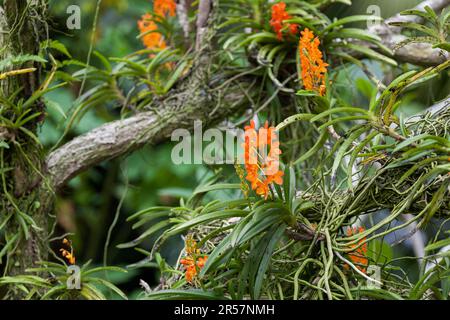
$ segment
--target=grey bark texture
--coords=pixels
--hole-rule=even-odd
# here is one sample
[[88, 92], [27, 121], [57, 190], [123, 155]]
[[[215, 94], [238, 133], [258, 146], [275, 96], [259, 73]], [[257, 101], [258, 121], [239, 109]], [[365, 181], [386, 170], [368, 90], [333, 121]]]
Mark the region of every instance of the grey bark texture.
[[[10, 172], [4, 173], [5, 182], [0, 195], [1, 214], [12, 214], [14, 218], [8, 224], [5, 232], [8, 236], [17, 235], [17, 241], [13, 250], [8, 253], [7, 263], [4, 271], [9, 275], [24, 274], [26, 269], [37, 265], [34, 263], [47, 259], [47, 228], [49, 220], [48, 214], [52, 211], [52, 194], [49, 190], [41, 175], [45, 164], [45, 156], [41, 147], [30, 137], [16, 130], [0, 125], [1, 139], [9, 144], [9, 149], [2, 149], [2, 163], [5, 168], [14, 168]], [[44, 38], [46, 28], [45, 24], [46, 6], [45, 0], [5, 0], [0, 11], [0, 42], [2, 49], [0, 58], [16, 57], [23, 55], [38, 55], [40, 43]], [[0, 87], [0, 94], [6, 97], [20, 89], [20, 97], [25, 100], [31, 96], [39, 86], [40, 76], [40, 66], [31, 60], [20, 65], [9, 66], [10, 69], [32, 68], [37, 71], [2, 79]], [[26, 129], [34, 134], [43, 118], [40, 116], [26, 124]], [[34, 226], [29, 225], [28, 235], [23, 230], [23, 224], [19, 220], [25, 215], [34, 220]], [[43, 103], [37, 102], [31, 106], [31, 114], [44, 113]], [[13, 121], [18, 114], [7, 109], [2, 115]], [[10, 297], [17, 298], [21, 297], [20, 293], [14, 291], [10, 293]]]

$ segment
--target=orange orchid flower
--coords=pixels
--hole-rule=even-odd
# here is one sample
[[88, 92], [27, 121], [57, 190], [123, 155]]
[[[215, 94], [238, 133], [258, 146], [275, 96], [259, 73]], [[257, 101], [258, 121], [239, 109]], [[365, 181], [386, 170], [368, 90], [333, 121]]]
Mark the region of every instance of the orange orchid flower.
[[208, 256], [206, 255], [201, 255], [200, 251], [201, 250], [197, 248], [197, 244], [192, 237], [192, 235], [188, 235], [185, 242], [185, 246], [186, 256], [179, 262], [184, 266], [185, 270], [185, 278], [188, 283], [192, 283], [194, 279], [206, 263]]
[[[274, 127], [269, 127], [266, 121], [265, 126], [257, 131], [255, 127], [255, 122], [251, 120], [250, 125], [245, 127], [244, 158], [245, 169], [247, 173], [246, 180], [250, 182], [251, 188], [255, 191], [257, 195], [262, 196], [267, 200], [269, 193], [271, 184], [274, 183], [280, 185], [283, 183], [283, 172], [279, 170], [279, 155], [282, 153], [279, 147], [279, 141], [273, 141], [277, 139], [277, 134]], [[262, 159], [262, 155], [258, 151], [262, 149], [266, 149], [270, 148], [270, 149], [266, 157]]]
[[[164, 49], [167, 45], [162, 34], [158, 32], [158, 27], [155, 22], [155, 18], [151, 13], [146, 13], [138, 22], [138, 27], [142, 35], [143, 33], [142, 40], [143, 44], [149, 49]], [[163, 18], [169, 16], [175, 16], [176, 10], [176, 4], [174, 0], [155, 0], [154, 2], [153, 11], [155, 15]]]
[[141, 20], [138, 21], [138, 27], [142, 35], [143, 33], [142, 40], [143, 44], [149, 49], [162, 49], [166, 48], [166, 43], [161, 33], [158, 32], [158, 27], [154, 20], [151, 14], [148, 13], [142, 16]]
[[315, 91], [321, 96], [325, 96], [326, 90], [325, 80], [328, 64], [323, 61], [323, 55], [319, 48], [320, 44], [320, 40], [313, 35], [315, 34], [306, 27], [301, 33], [301, 36], [299, 46], [299, 51], [301, 66], [301, 74], [303, 85], [306, 90]]
[[165, 16], [167, 15], [172, 17], [175, 16], [176, 12], [176, 4], [174, 0], [154, 0], [154, 13], [160, 16]]
[[76, 263], [76, 259], [74, 254], [71, 242], [65, 238], [64, 238], [62, 242], [65, 245], [70, 248], [70, 251], [63, 248], [60, 249], [61, 255], [66, 259], [69, 264], [73, 265]]
[[[360, 240], [358, 244], [354, 244], [349, 247], [354, 248], [358, 248], [348, 254], [350, 259], [361, 272], [365, 273], [367, 272], [368, 260], [367, 256], [368, 244], [366, 243], [359, 245], [368, 239], [365, 237]], [[364, 227], [359, 227], [358, 230], [355, 226], [354, 228], [347, 228], [347, 235], [350, 236], [366, 231]], [[344, 266], [348, 269], [349, 267], [348, 265]]]
[[282, 31], [284, 28], [288, 28], [291, 34], [296, 34], [298, 31], [298, 24], [292, 24], [283, 22], [292, 18], [286, 11], [286, 5], [283, 1], [278, 3], [273, 5], [272, 8], [272, 14], [271, 18], [270, 23], [273, 29], [277, 34], [278, 39], [281, 40], [283, 36]]

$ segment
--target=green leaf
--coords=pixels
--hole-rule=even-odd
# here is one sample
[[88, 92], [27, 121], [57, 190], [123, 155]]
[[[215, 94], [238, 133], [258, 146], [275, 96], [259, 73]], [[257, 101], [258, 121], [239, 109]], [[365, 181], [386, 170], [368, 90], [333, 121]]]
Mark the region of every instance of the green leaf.
[[300, 90], [296, 92], [296, 95], [301, 96], [311, 97], [314, 96], [318, 96], [318, 93], [316, 91], [308, 90]]
[[73, 58], [72, 57], [67, 48], [64, 44], [57, 40], [48, 40], [44, 45], [44, 47], [51, 48], [56, 50], [63, 54], [69, 58]]
[[299, 25], [307, 28], [311, 30], [315, 33], [317, 33], [317, 29], [314, 25], [302, 18], [298, 17], [294, 17], [294, 18], [283, 20], [283, 23], [290, 23]]
[[380, 289], [369, 289], [357, 287], [358, 288], [351, 288], [350, 291], [353, 292], [358, 293], [360, 296], [365, 297], [369, 297], [380, 300], [404, 300], [401, 296], [396, 293], [392, 292], [388, 290]]
[[449, 52], [450, 52], [450, 43], [446, 42], [444, 43], [439, 43], [434, 45], [433, 48], [437, 48], [445, 50]]
[[393, 257], [393, 251], [391, 246], [387, 243], [383, 241], [378, 240], [374, 240], [369, 243], [370, 250], [369, 248], [368, 253], [368, 258], [372, 261], [377, 265], [385, 265], [389, 263], [392, 259]]
[[374, 138], [380, 134], [378, 131], [374, 131], [367, 135], [358, 145], [354, 149], [351, 154], [350, 159], [348, 166], [347, 173], [347, 183], [350, 190], [353, 191], [353, 165], [355, 162], [357, 158], [359, 153], [363, 150], [366, 145], [371, 142]]
[[6, 255], [11, 248], [15, 245], [19, 236], [19, 234], [15, 234], [15, 235], [10, 238], [12, 239], [8, 239], [1, 250], [0, 251], [0, 266], [2, 263], [2, 257]]
[[128, 271], [122, 268], [113, 266], [101, 266], [103, 267], [99, 267], [93, 268], [83, 272], [82, 275], [85, 276], [86, 276], [100, 272], [104, 272], [108, 271], [117, 272], [127, 273]]
[[327, 26], [321, 33], [322, 34], [323, 34], [339, 26], [350, 23], [357, 22], [372, 20], [379, 21], [383, 20], [381, 17], [373, 15], [355, 15], [353, 16], [349, 16], [338, 20]]
[[217, 245], [209, 256], [205, 265], [200, 272], [199, 276], [201, 277], [205, 276], [206, 273], [212, 269], [223, 260], [227, 257], [228, 254], [232, 252], [231, 239], [231, 235], [233, 234], [229, 234]]
[[397, 66], [398, 65], [396, 61], [369, 48], [362, 46], [350, 43], [348, 43], [344, 45], [341, 45], [351, 50], [353, 50], [361, 53], [370, 58], [381, 61], [393, 66]]
[[360, 113], [365, 115], [369, 115], [368, 111], [364, 109], [359, 108], [347, 107], [341, 107], [339, 108], [335, 108], [327, 110], [311, 118], [311, 122], [314, 122], [319, 120], [329, 115], [331, 115], [337, 113], [349, 113], [351, 114]]
[[206, 291], [198, 289], [189, 289], [187, 290], [164, 290], [153, 292], [147, 295], [144, 299], [151, 300], [228, 300], [228, 299], [211, 291]]
[[284, 120], [279, 124], [277, 125], [276, 130], [279, 131], [283, 130], [284, 128], [293, 123], [300, 121], [310, 121], [314, 116], [314, 114], [311, 114], [304, 113], [300, 114], [297, 114], [289, 117]]
[[22, 275], [24, 276], [18, 276], [10, 277], [8, 276], [0, 278], [0, 285], [10, 284], [14, 284], [16, 285], [20, 284], [25, 285], [29, 285], [41, 287], [50, 287], [50, 283], [46, 280], [40, 277], [36, 276], [26, 275]]
[[257, 245], [252, 251], [249, 255], [253, 255], [255, 259], [248, 258], [250, 265], [249, 273], [250, 277], [250, 283], [249, 283], [251, 291], [250, 292], [253, 299], [259, 299], [263, 285], [264, 277], [269, 266], [272, 255], [278, 243], [284, 234], [287, 226], [283, 223], [276, 225], [263, 236], [260, 241], [261, 245]]
[[317, 153], [324, 145], [328, 139], [329, 135], [329, 134], [328, 130], [323, 130], [320, 137], [319, 138], [311, 149], [310, 149], [293, 163], [293, 165], [296, 165], [300, 163], [305, 161]]
[[128, 297], [116, 286], [110, 282], [100, 278], [84, 278], [83, 281], [92, 283], [96, 283], [108, 288], [109, 289], [121, 297], [122, 299], [127, 300], [128, 300]]
[[27, 62], [34, 61], [34, 62], [45, 63], [48, 61], [39, 56], [26, 54], [27, 55], [21, 55], [5, 58], [7, 59], [0, 60], [0, 71], [2, 71], [6, 68], [16, 65], [21, 65]]
[[175, 83], [180, 77], [185, 70], [189, 63], [187, 62], [189, 61], [183, 61], [172, 73], [169, 78], [165, 86], [164, 87], [164, 92], [167, 93], [172, 87]]
[[147, 215], [149, 214], [153, 215], [154, 213], [165, 212], [169, 213], [170, 212], [172, 208], [170, 207], [166, 207], [160, 206], [158, 207], [154, 207], [142, 210], [132, 215], [127, 218], [127, 221], [130, 221], [140, 217], [143, 215]]
[[292, 211], [292, 205], [294, 198], [295, 200], [296, 186], [296, 178], [295, 171], [294, 167], [290, 166], [286, 166], [284, 175], [283, 188], [284, 193], [285, 201], [290, 211]]
[[67, 292], [68, 290], [65, 284], [63, 284], [61, 285], [55, 286], [53, 287], [44, 294], [41, 298], [41, 300], [46, 300], [52, 298], [52, 296], [59, 292]]
[[447, 238], [433, 243], [428, 245], [425, 247], [425, 251], [431, 251], [439, 249], [450, 245], [450, 238]]
[[335, 177], [340, 164], [348, 149], [357, 138], [361, 136], [364, 132], [368, 130], [367, 126], [363, 126], [363, 127], [356, 130], [346, 139], [340, 148], [335, 158], [332, 169], [332, 174], [331, 172], [332, 179]]
[[246, 39], [237, 44], [235, 48], [233, 49], [237, 49], [240, 47], [248, 45], [250, 43], [271, 42], [277, 43], [280, 41], [279, 40], [275, 34], [270, 32], [260, 32], [246, 37], [244, 38]]
[[241, 220], [232, 232], [230, 242], [232, 247], [238, 247], [257, 236], [275, 224], [285, 221], [290, 214], [290, 211], [281, 203], [268, 203], [254, 210], [251, 215]]
[[10, 149], [9, 148], [9, 144], [4, 141], [0, 141], [0, 148]]
[[81, 293], [80, 291], [81, 296], [82, 296], [89, 300], [106, 300], [106, 297], [94, 286], [88, 283], [83, 283], [82, 286]]
[[238, 184], [213, 184], [215, 185], [202, 186], [198, 187], [194, 192], [194, 195], [205, 193], [212, 191], [222, 190], [227, 189], [240, 189], [242, 185]]
[[117, 245], [117, 248], [121, 248], [120, 249], [133, 247], [139, 244], [144, 240], [160, 230], [174, 223], [169, 220], [164, 220], [152, 225], [148, 230], [143, 233], [137, 238], [130, 242], [122, 244]]
[[60, 104], [54, 101], [47, 99], [45, 99], [45, 104], [48, 108], [53, 109], [57, 112], [65, 119], [67, 119], [67, 117], [64, 111], [60, 105]]
[[413, 29], [419, 31], [428, 35], [435, 38], [439, 38], [439, 33], [435, 30], [431, 28], [421, 24], [409, 22], [392, 22], [388, 24], [390, 25], [397, 26], [404, 28]]
[[411, 137], [403, 141], [397, 145], [393, 152], [397, 152], [401, 150], [415, 142], [421, 140], [425, 140], [429, 139], [434, 140], [439, 143], [443, 145], [448, 147], [450, 146], [450, 142], [446, 139], [441, 137], [434, 136], [426, 133]]
[[162, 211], [157, 213], [147, 214], [141, 217], [141, 219], [137, 222], [132, 225], [132, 229], [134, 230], [150, 222], [163, 217], [167, 217], [171, 215], [171, 212], [169, 211]]
[[343, 38], [348, 39], [356, 39], [368, 41], [373, 43], [382, 41], [380, 40], [382, 39], [378, 36], [373, 34], [368, 31], [360, 29], [354, 28], [346, 28], [335, 32], [331, 32], [326, 35], [325, 39], [332, 39], [336, 38], [343, 39]]
[[103, 56], [100, 52], [96, 51], [94, 51], [94, 55], [98, 58], [106, 69], [108, 73], [110, 73], [112, 72], [112, 68], [111, 64], [105, 56]]
[[421, 17], [427, 20], [433, 20], [435, 17], [436, 16], [434, 12], [434, 10], [432, 14], [427, 10], [426, 11], [414, 9], [407, 9], [409, 10], [405, 10], [400, 13], [402, 15], [413, 15]]
[[214, 212], [198, 216], [186, 222], [176, 226], [168, 230], [166, 234], [167, 237], [183, 232], [192, 228], [197, 225], [206, 223], [211, 221], [231, 218], [234, 217], [242, 217], [247, 215], [249, 211], [241, 210], [224, 210], [222, 211]]

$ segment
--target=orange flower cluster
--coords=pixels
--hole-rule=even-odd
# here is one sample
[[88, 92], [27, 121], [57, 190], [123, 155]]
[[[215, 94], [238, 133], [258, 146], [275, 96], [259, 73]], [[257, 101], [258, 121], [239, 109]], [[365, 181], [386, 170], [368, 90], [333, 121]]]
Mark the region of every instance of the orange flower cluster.
[[[349, 254], [348, 255], [350, 259], [355, 265], [358, 269], [364, 273], [366, 273], [366, 269], [368, 265], [368, 261], [367, 254], [368, 247], [367, 243], [363, 244], [364, 245], [359, 246], [362, 242], [366, 241], [366, 238], [362, 238], [358, 244], [354, 244], [349, 247], [354, 248], [360, 246], [355, 251]], [[361, 233], [365, 231], [365, 228], [361, 227], [357, 230], [355, 226], [354, 228], [348, 228], [347, 231], [347, 235], [350, 236], [354, 235], [358, 233]]]
[[194, 278], [203, 267], [205, 264], [207, 260], [207, 256], [203, 257], [198, 257], [195, 264], [193, 258], [189, 257], [186, 258], [181, 260], [181, 264], [183, 264], [186, 270], [185, 277], [187, 282], [192, 283], [192, 282]]
[[67, 250], [63, 248], [60, 249], [61, 255], [65, 258], [66, 258], [69, 264], [73, 265], [77, 262], [76, 261], [73, 251], [72, 245], [70, 241], [65, 238], [64, 238], [62, 243], [68, 247], [70, 248], [70, 252]]
[[324, 96], [326, 91], [325, 78], [327, 71], [328, 64], [323, 61], [323, 55], [319, 48], [320, 40], [313, 35], [315, 34], [306, 27], [301, 33], [299, 48], [303, 85], [306, 90], [315, 91], [321, 95], [319, 96]]
[[[158, 27], [154, 20], [156, 19], [150, 14], [146, 12], [138, 22], [138, 27], [141, 34], [145, 34], [142, 37], [143, 44], [149, 49], [164, 49], [167, 45], [162, 34], [158, 32]], [[154, 6], [153, 11], [158, 17], [175, 16], [176, 4], [174, 0], [154, 0]]]
[[149, 49], [162, 49], [166, 48], [166, 43], [161, 33], [158, 32], [158, 27], [156, 23], [155, 23], [151, 14], [148, 13], [142, 16], [141, 20], [138, 21], [138, 27], [142, 35], [143, 33], [142, 40], [143, 44]]
[[291, 34], [296, 34], [298, 31], [298, 25], [294, 24], [284, 23], [284, 21], [293, 18], [286, 12], [286, 5], [283, 1], [273, 5], [272, 8], [272, 16], [270, 22], [270, 24], [276, 33], [279, 40], [282, 40], [283, 34], [282, 36], [282, 31], [284, 28], [288, 28]]
[[[284, 173], [279, 170], [279, 155], [282, 153], [279, 147], [279, 143], [277, 140], [276, 128], [268, 126], [268, 122], [266, 122], [264, 127], [256, 131], [255, 127], [255, 123], [252, 119], [249, 126], [245, 126], [244, 158], [245, 168], [247, 172], [246, 178], [251, 184], [251, 188], [259, 195], [267, 199], [269, 192], [269, 185], [274, 183], [282, 186]], [[266, 157], [259, 153], [260, 150], [265, 150], [270, 149]]]
[[172, 17], [175, 16], [176, 12], [176, 2], [173, 0], [154, 0], [154, 13], [162, 17], [168, 15]]
[[208, 256], [204, 255], [200, 256], [201, 254], [199, 249], [197, 249], [197, 245], [195, 241], [190, 234], [188, 235], [186, 241], [186, 257], [179, 262], [184, 266], [186, 271], [185, 276], [187, 283], [191, 283], [200, 270], [203, 268], [206, 263]]

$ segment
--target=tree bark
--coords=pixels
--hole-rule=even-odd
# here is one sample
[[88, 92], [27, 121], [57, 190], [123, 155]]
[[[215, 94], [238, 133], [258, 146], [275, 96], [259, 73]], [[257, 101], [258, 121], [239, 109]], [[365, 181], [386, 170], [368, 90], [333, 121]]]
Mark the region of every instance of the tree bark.
[[[52, 192], [49, 192], [48, 183], [45, 177], [45, 155], [42, 148], [30, 135], [37, 134], [37, 130], [43, 119], [44, 106], [38, 101], [25, 110], [9, 107], [3, 104], [4, 111], [2, 115], [13, 122], [27, 110], [27, 115], [39, 114], [36, 118], [24, 124], [22, 128], [15, 128], [7, 123], [0, 123], [0, 140], [7, 144], [9, 148], [0, 148], [2, 169], [2, 174], [0, 202], [2, 218], [10, 217], [5, 232], [5, 238], [11, 246], [8, 250], [3, 272], [9, 275], [23, 274], [26, 268], [34, 266], [37, 261], [45, 260], [47, 255], [47, 236], [48, 214], [52, 206]], [[37, 55], [39, 51], [39, 45], [43, 35], [46, 7], [45, 2], [40, 0], [5, 0], [3, 8], [0, 12], [2, 59], [27, 55]], [[18, 97], [9, 101], [14, 105], [20, 104], [19, 98], [25, 101], [32, 96], [39, 85], [40, 71], [41, 67], [33, 61], [29, 61], [22, 64], [8, 67], [15, 70], [32, 68], [37, 71], [9, 77], [1, 81], [0, 93], [4, 99], [10, 99], [13, 93], [19, 91]], [[16, 298], [21, 297], [19, 293], [11, 291], [9, 297]]]

